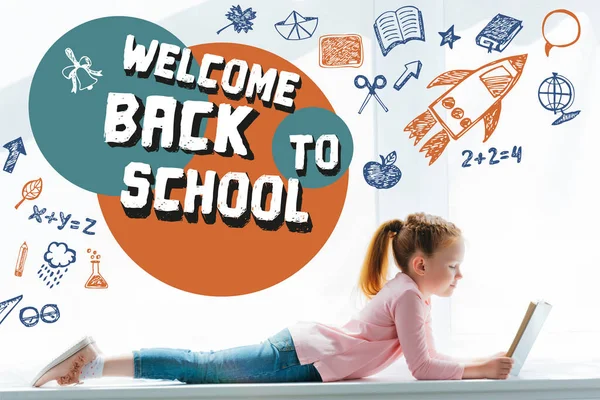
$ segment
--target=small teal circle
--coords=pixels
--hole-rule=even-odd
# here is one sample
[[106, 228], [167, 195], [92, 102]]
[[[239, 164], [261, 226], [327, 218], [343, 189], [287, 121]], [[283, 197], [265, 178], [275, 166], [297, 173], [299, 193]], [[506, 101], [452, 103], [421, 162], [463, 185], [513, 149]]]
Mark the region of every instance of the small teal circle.
[[[123, 182], [124, 169], [132, 161], [151, 164], [154, 175], [159, 167], [173, 167], [184, 168], [194, 154], [184, 152], [177, 147], [172, 151], [162, 148], [158, 137], [158, 150], [148, 151], [142, 146], [141, 138], [133, 147], [111, 146], [105, 142], [104, 130], [108, 92], [134, 94], [145, 106], [147, 96], [156, 95], [174, 97], [179, 103], [189, 100], [207, 101], [208, 96], [195, 88], [190, 89], [182, 87], [175, 81], [173, 85], [157, 81], [152, 72], [147, 78], [139, 77], [137, 72], [128, 77], [124, 68], [124, 55], [126, 39], [129, 34], [134, 35], [136, 44], [144, 46], [147, 53], [153, 40], [178, 46], [182, 50], [186, 47], [179, 39], [165, 29], [151, 22], [131, 17], [108, 17], [92, 20], [76, 27], [57, 40], [47, 52], [36, 69], [29, 94], [29, 119], [34, 138], [43, 155], [55, 170], [67, 180], [79, 187], [98, 194], [117, 195], [126, 187]], [[198, 77], [199, 66], [192, 56], [188, 74]], [[76, 68], [76, 80], [74, 85], [71, 73], [75, 65], [74, 60], [88, 69]], [[191, 135], [203, 137], [207, 119], [203, 119], [198, 132]], [[143, 127], [143, 116], [138, 124]], [[181, 121], [176, 116], [175, 125]]]
[[[297, 110], [288, 116], [280, 123], [275, 132], [272, 143], [272, 152], [275, 163], [279, 171], [286, 179], [298, 178], [303, 188], [322, 188], [334, 183], [347, 172], [353, 155], [353, 142], [350, 130], [342, 119], [334, 113], [322, 108], [310, 107]], [[339, 167], [333, 170], [321, 170], [317, 167], [316, 158], [316, 143], [321, 135], [335, 135], [339, 142], [338, 152], [339, 156]], [[314, 144], [306, 146], [306, 153], [305, 169], [296, 170], [295, 162], [296, 158], [296, 151], [302, 150], [300, 145], [293, 147], [290, 139], [290, 135], [312, 135]], [[325, 145], [323, 160], [329, 162], [332, 150], [330, 145]]]

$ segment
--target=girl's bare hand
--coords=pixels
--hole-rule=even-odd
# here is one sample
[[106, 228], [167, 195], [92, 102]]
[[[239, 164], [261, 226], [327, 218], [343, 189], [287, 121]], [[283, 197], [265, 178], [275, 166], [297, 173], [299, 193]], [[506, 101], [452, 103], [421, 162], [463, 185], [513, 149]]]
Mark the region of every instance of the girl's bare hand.
[[493, 356], [488, 360], [483, 362], [481, 365], [481, 370], [485, 378], [492, 379], [507, 379], [508, 376], [513, 367], [514, 361], [512, 358], [505, 356], [506, 352], [501, 352]]

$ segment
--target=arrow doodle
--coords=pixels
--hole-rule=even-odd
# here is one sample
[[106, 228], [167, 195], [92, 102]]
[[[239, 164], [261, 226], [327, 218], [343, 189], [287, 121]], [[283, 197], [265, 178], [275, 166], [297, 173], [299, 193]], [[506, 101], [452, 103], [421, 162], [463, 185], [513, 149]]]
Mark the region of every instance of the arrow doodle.
[[27, 155], [25, 149], [23, 141], [21, 137], [13, 140], [7, 143], [2, 147], [6, 148], [9, 152], [9, 154], [3, 169], [5, 172], [12, 173], [17, 162], [18, 158], [20, 154]]
[[410, 78], [411, 76], [417, 79], [419, 78], [421, 67], [422, 69], [422, 62], [418, 60], [405, 64], [405, 70], [402, 74], [398, 79], [394, 85], [394, 89], [400, 91]]

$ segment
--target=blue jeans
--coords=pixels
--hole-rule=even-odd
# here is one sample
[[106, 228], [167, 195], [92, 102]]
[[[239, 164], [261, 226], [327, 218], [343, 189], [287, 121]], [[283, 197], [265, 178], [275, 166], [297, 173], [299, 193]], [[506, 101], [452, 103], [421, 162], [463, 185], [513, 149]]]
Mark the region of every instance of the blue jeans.
[[176, 380], [186, 383], [194, 384], [205, 383], [263, 383], [286, 382], [322, 382], [321, 377], [313, 364], [300, 365], [292, 338], [287, 328], [258, 344], [238, 347], [218, 351], [194, 352], [190, 350], [158, 348], [152, 349], [143, 349], [133, 352], [134, 364], [134, 378]]

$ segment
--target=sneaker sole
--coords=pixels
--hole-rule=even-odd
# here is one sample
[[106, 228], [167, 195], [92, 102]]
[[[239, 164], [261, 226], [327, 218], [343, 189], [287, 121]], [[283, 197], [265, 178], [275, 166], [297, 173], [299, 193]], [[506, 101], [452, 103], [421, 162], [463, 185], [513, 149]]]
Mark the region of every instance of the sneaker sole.
[[77, 343], [72, 346], [55, 359], [40, 371], [31, 383], [30, 386], [34, 387], [41, 377], [51, 369], [75, 354], [86, 347], [95, 342], [93, 338], [88, 336], [82, 339]]

